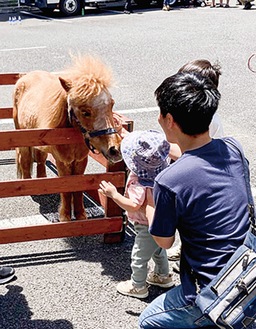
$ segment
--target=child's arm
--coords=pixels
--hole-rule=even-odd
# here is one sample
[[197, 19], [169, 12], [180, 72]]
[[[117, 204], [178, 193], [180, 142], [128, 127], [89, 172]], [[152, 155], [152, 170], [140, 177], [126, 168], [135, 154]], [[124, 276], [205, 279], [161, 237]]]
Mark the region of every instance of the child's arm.
[[98, 192], [106, 196], [111, 198], [118, 206], [125, 210], [129, 212], [133, 212], [138, 211], [138, 209], [142, 206], [133, 202], [133, 201], [119, 193], [116, 188], [112, 183], [104, 181], [101, 181], [100, 185], [100, 189], [98, 189]]
[[147, 192], [146, 195], [147, 199], [146, 212], [146, 216], [148, 220], [149, 224], [150, 227], [153, 221], [154, 213], [155, 210], [154, 207], [154, 202], [153, 198], [152, 189], [147, 188]]

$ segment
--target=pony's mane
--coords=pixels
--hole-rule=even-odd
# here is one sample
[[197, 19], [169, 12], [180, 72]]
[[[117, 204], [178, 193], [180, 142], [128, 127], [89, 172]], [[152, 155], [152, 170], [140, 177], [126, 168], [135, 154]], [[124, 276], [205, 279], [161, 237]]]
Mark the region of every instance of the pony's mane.
[[88, 56], [73, 56], [72, 59], [73, 65], [68, 68], [64, 71], [65, 75], [67, 74], [69, 80], [71, 80], [72, 84], [70, 95], [71, 98], [75, 98], [80, 101], [99, 95], [103, 89], [108, 89], [112, 84], [112, 73], [111, 69], [104, 64], [101, 60], [96, 57]]

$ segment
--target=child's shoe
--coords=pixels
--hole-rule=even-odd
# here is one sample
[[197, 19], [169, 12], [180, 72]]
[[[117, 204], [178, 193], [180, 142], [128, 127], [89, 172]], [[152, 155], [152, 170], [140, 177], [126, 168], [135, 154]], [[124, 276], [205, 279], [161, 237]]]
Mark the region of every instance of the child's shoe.
[[142, 299], [147, 297], [149, 293], [148, 291], [148, 287], [146, 286], [139, 288], [133, 285], [132, 281], [130, 280], [126, 280], [128, 281], [125, 281], [118, 283], [116, 288], [118, 292], [124, 295], [126, 295], [128, 296]]
[[173, 280], [172, 279], [172, 275], [170, 274], [167, 276], [162, 276], [156, 273], [152, 272], [148, 274], [146, 282], [151, 285], [153, 285], [158, 286], [164, 288], [169, 288], [173, 286], [174, 286]]

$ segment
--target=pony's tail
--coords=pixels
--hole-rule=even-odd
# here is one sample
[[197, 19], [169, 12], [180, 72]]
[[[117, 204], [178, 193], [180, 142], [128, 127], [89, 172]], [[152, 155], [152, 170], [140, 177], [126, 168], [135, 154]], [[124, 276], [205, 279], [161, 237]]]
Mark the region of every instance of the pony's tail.
[[17, 177], [18, 179], [27, 178], [31, 178], [31, 177], [33, 166], [32, 148], [30, 147], [23, 147], [19, 148], [16, 148], [16, 159], [17, 173]]

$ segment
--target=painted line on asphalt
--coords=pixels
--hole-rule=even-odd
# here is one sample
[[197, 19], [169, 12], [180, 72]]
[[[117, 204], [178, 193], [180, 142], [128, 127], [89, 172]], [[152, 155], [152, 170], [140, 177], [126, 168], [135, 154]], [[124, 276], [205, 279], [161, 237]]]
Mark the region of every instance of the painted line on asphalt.
[[42, 215], [35, 215], [33, 216], [29, 216], [16, 218], [4, 219], [0, 219], [0, 228], [5, 229], [3, 228], [21, 227], [25, 225], [29, 226], [38, 224], [46, 224], [50, 222]]
[[135, 114], [148, 112], [152, 112], [159, 111], [159, 108], [157, 107], [149, 107], [145, 108], [142, 108], [132, 109], [116, 111], [117, 113], [124, 114]]
[[0, 52], [4, 52], [15, 51], [32, 50], [37, 49], [44, 49], [48, 47], [44, 46], [38, 46], [36, 47], [30, 47], [14, 48], [4, 49], [0, 49]]
[[[160, 111], [158, 107], [149, 107], [147, 108], [142, 108], [132, 109], [116, 111], [117, 113], [122, 114], [135, 114], [144, 113]], [[11, 124], [13, 123], [13, 119], [0, 119], [0, 125], [3, 124]]]

